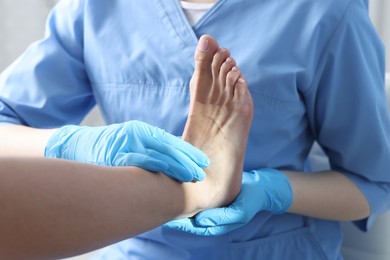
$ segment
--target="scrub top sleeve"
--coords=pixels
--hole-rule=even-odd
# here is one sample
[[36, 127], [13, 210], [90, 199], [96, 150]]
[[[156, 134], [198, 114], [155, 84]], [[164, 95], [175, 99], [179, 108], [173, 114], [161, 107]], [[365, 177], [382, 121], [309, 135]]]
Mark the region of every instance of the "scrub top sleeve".
[[364, 230], [371, 224], [376, 215], [390, 209], [390, 174], [389, 170], [390, 152], [390, 119], [387, 107], [384, 85], [384, 48], [369, 19], [365, 5], [360, 1], [351, 1], [349, 8], [328, 42], [321, 56], [312, 84], [303, 94], [306, 102], [309, 120], [315, 137], [327, 155], [332, 169], [343, 173], [357, 185], [368, 200], [371, 211], [371, 218], [354, 223]]
[[45, 36], [42, 40], [34, 43], [12, 64], [0, 74], [0, 121], [15, 124], [20, 124], [42, 128], [58, 127], [67, 124], [78, 124], [95, 104], [90, 85], [83, 62], [83, 9], [84, 1], [77, 0], [59, 1], [59, 3], [52, 10], [47, 20]]

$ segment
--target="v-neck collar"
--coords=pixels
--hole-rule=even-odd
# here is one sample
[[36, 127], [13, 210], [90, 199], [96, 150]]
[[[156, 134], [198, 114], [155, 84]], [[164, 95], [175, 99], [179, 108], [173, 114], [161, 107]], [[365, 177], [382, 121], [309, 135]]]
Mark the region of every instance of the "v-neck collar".
[[[193, 28], [193, 31], [197, 31], [209, 18], [213, 16], [213, 14], [228, 0], [218, 0], [199, 20], [192, 28]], [[183, 14], [185, 13], [182, 10]]]
[[177, 43], [181, 47], [193, 69], [194, 65], [193, 55], [198, 41], [198, 37], [194, 32], [201, 27], [207, 20], [226, 0], [218, 0], [194, 26], [194, 27], [191, 26], [180, 5], [179, 0], [153, 0], [160, 16], [162, 21], [169, 31], [173, 41]]

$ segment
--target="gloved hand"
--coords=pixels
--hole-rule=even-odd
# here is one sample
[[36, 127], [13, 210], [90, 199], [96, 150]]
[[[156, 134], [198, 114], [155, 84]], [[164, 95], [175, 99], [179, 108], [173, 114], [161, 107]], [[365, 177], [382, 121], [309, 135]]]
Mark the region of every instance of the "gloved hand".
[[205, 154], [190, 144], [170, 134], [159, 128], [137, 121], [129, 121], [124, 123], [98, 127], [93, 127], [68, 125], [61, 128], [55, 132], [48, 142], [45, 149], [45, 157], [67, 159], [82, 162], [110, 166], [137, 166], [150, 171], [162, 172], [174, 179], [184, 182], [184, 181], [203, 180], [205, 176], [204, 172], [201, 168], [208, 167], [209, 161]]
[[233, 203], [227, 207], [211, 209], [200, 212], [193, 218], [189, 218], [174, 220], [163, 225], [166, 227], [199, 235], [207, 236], [220, 235], [227, 233], [244, 225], [250, 221], [258, 212], [265, 211], [269, 211], [275, 214], [280, 214], [286, 212], [291, 206], [293, 199], [293, 195], [289, 180], [286, 176], [277, 170], [273, 169], [262, 169], [249, 172], [244, 172], [243, 175], [241, 191]]

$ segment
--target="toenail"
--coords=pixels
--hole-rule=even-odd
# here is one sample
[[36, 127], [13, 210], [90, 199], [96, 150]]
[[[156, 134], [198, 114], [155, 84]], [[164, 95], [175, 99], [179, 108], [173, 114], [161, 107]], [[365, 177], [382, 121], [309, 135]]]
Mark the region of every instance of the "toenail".
[[199, 49], [204, 51], [208, 50], [209, 45], [209, 41], [210, 40], [206, 39], [201, 38], [198, 45]]
[[225, 48], [221, 48], [220, 51], [222, 53], [226, 53], [228, 50]]
[[244, 79], [240, 77], [238, 80], [238, 83], [242, 83], [241, 84], [245, 83], [245, 80]]
[[238, 68], [236, 66], [232, 68], [232, 71], [238, 71]]
[[228, 63], [232, 63], [233, 61], [233, 59], [229, 57], [226, 59], [227, 64]]

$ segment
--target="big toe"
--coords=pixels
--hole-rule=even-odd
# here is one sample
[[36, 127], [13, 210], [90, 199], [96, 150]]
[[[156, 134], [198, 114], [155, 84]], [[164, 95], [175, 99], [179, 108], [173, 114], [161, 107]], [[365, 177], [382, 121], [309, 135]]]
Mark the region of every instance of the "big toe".
[[211, 72], [211, 64], [213, 60], [213, 58], [219, 47], [217, 42], [212, 36], [208, 35], [202, 35], [199, 40], [194, 56], [195, 62], [195, 72], [201, 73], [210, 72]]

